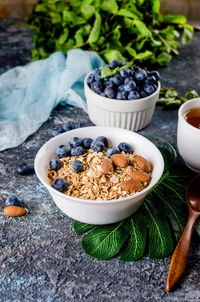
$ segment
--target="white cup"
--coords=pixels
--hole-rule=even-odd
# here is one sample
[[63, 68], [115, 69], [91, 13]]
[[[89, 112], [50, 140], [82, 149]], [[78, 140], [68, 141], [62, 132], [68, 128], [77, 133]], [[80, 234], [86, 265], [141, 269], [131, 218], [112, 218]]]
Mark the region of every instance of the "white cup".
[[186, 120], [186, 113], [193, 108], [195, 108], [200, 107], [200, 98], [195, 98], [181, 105], [178, 112], [178, 121], [177, 140], [177, 144], [179, 152], [185, 163], [190, 169], [198, 173], [200, 173], [200, 129], [197, 128], [189, 124]]

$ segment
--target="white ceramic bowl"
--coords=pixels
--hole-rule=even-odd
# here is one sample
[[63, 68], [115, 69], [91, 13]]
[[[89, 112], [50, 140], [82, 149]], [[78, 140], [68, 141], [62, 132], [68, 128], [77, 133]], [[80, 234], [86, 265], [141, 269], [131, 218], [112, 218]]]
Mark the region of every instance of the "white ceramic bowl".
[[151, 95], [147, 97], [136, 100], [128, 100], [126, 101], [122, 100], [110, 99], [102, 96], [98, 94], [91, 90], [87, 83], [88, 74], [85, 79], [84, 84], [84, 90], [87, 102], [88, 112], [90, 119], [95, 125], [100, 126], [109, 126], [122, 128], [133, 131], [137, 131], [147, 126], [150, 122], [152, 118], [155, 108], [156, 103], [159, 97], [160, 87], [160, 82], [158, 82], [158, 87], [156, 91]]
[[177, 140], [177, 144], [179, 152], [181, 156], [184, 160], [187, 166], [194, 171], [198, 173], [200, 173], [200, 129], [197, 128], [191, 125], [187, 122], [185, 118], [186, 112], [194, 108], [200, 107], [200, 98], [196, 98], [186, 102], [186, 103], [182, 104], [178, 112], [178, 121]]
[[[59, 135], [51, 139], [41, 147], [36, 156], [34, 165], [37, 176], [41, 182], [45, 185], [57, 206], [67, 215], [74, 219], [85, 223], [94, 224], [107, 224], [116, 222], [121, 220], [135, 212], [142, 203], [149, 190], [157, 183], [163, 173], [164, 165], [163, 157], [160, 152], [154, 144], [139, 134], [123, 129], [108, 127], [97, 127], [86, 127], [72, 130]], [[150, 184], [142, 191], [137, 193], [133, 196], [112, 200], [100, 201], [102, 200], [91, 200], [81, 199], [69, 196], [58, 191], [49, 185], [49, 181], [47, 175], [48, 174], [49, 162], [55, 155], [55, 151], [56, 147], [62, 144], [67, 144], [70, 139], [75, 136], [82, 138], [87, 137], [96, 138], [101, 135], [108, 137], [109, 144], [116, 146], [121, 142], [127, 142], [134, 148], [135, 152], [147, 159], [153, 165], [152, 178]]]

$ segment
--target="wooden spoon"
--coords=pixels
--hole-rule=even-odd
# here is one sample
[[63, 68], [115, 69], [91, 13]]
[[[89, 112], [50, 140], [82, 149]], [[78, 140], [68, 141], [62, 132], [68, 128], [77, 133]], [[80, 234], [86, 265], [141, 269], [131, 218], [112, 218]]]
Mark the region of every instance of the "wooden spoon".
[[173, 289], [174, 286], [180, 278], [183, 273], [186, 266], [190, 247], [191, 239], [194, 228], [195, 223], [197, 219], [200, 214], [200, 174], [192, 179], [189, 183], [186, 190], [186, 198], [189, 210], [189, 215], [186, 227], [174, 251], [171, 261], [167, 279], [166, 284], [166, 291], [169, 292]]

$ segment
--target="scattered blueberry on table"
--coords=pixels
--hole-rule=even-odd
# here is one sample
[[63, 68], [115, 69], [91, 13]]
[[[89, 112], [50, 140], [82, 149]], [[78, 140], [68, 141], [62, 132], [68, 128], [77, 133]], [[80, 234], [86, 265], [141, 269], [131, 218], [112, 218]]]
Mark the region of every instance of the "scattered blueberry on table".
[[6, 200], [5, 205], [8, 206], [20, 206], [20, 207], [24, 204], [14, 195], [9, 195]]
[[24, 162], [23, 162], [19, 164], [16, 169], [17, 173], [21, 175], [28, 175], [30, 174], [34, 171], [32, 167], [30, 167]]
[[57, 126], [52, 129], [52, 135], [55, 136], [56, 136], [65, 132], [67, 132], [74, 129], [81, 128], [85, 126], [84, 123], [80, 122], [76, 122], [74, 123], [70, 121], [68, 122], [63, 125]]
[[84, 167], [83, 166], [82, 162], [79, 160], [74, 160], [72, 163], [72, 167], [75, 172], [77, 173], [82, 172]]
[[64, 192], [65, 191], [67, 187], [67, 183], [65, 179], [61, 178], [55, 178], [52, 183], [52, 187], [57, 190], [61, 192]]
[[127, 68], [122, 66], [128, 63], [123, 63], [116, 60], [113, 60], [110, 65], [104, 65], [112, 70], [120, 67], [120, 70], [115, 74], [111, 76], [102, 78], [101, 75], [101, 68], [97, 68], [88, 76], [87, 81], [88, 86], [96, 93], [102, 96], [113, 99], [122, 100], [135, 100], [143, 98], [148, 96], [152, 94], [157, 90], [158, 86], [158, 82], [160, 78], [158, 71], [150, 71], [146, 68], [141, 68], [135, 65], [135, 66]]

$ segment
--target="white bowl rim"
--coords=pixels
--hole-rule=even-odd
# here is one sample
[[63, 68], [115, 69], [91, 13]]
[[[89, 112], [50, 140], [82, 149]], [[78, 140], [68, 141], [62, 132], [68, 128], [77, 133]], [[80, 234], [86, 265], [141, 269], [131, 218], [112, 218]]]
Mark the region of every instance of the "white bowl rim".
[[[183, 113], [184, 108], [189, 104], [194, 102], [195, 101], [199, 100], [200, 103], [200, 97], [198, 98], [196, 98], [189, 100], [181, 105], [178, 111], [178, 115], [182, 122], [189, 127], [195, 132], [199, 132], [200, 130], [200, 129], [195, 127], [187, 122], [183, 115], [185, 112]], [[196, 108], [195, 106], [194, 108]], [[190, 110], [189, 108], [188, 110]]]
[[139, 102], [148, 100], [149, 98], [154, 96], [160, 91], [161, 85], [159, 80], [158, 82], [158, 86], [156, 91], [150, 95], [149, 95], [146, 97], [134, 100], [121, 100], [109, 98], [102, 96], [101, 95], [96, 93], [91, 89], [87, 83], [87, 79], [92, 72], [92, 71], [88, 74], [87, 74], [84, 80], [84, 84], [86, 88], [87, 87], [93, 96], [100, 96], [98, 97], [102, 99], [102, 101], [106, 101], [110, 100], [119, 102], [119, 104], [129, 103], [130, 104], [132, 102], [137, 103]]
[[[154, 181], [155, 182], [150, 181], [149, 185], [141, 191], [127, 197], [115, 199], [107, 200], [95, 200], [83, 199], [75, 197], [73, 197], [64, 193], [60, 192], [52, 187], [49, 183], [44, 182], [40, 176], [40, 172], [38, 171], [37, 164], [38, 159], [39, 155], [42, 151], [49, 143], [50, 142], [54, 140], [57, 140], [58, 137], [66, 135], [66, 132], [58, 135], [52, 138], [45, 143], [38, 151], [35, 158], [34, 163], [34, 168], [37, 176], [40, 181], [46, 188], [59, 196], [81, 203], [102, 204], [108, 204], [112, 203], [113, 204], [128, 200], [139, 196], [142, 195], [147, 192], [158, 182], [162, 175], [164, 170], [164, 162], [163, 157], [161, 153], [157, 147], [149, 140], [143, 136], [135, 132], [125, 129], [114, 127], [91, 126], [88, 127], [84, 127], [80, 128], [86, 130], [90, 128], [108, 128], [108, 130], [115, 129], [120, 129], [120, 131], [125, 132], [129, 132], [135, 135], [136, 136], [141, 137], [146, 141], [150, 142], [153, 146], [153, 147], [157, 149], [158, 154], [160, 154], [160, 161], [159, 165], [160, 169], [161, 172], [159, 176], [158, 175]], [[77, 132], [78, 129], [74, 129], [67, 132], [68, 133]]]

